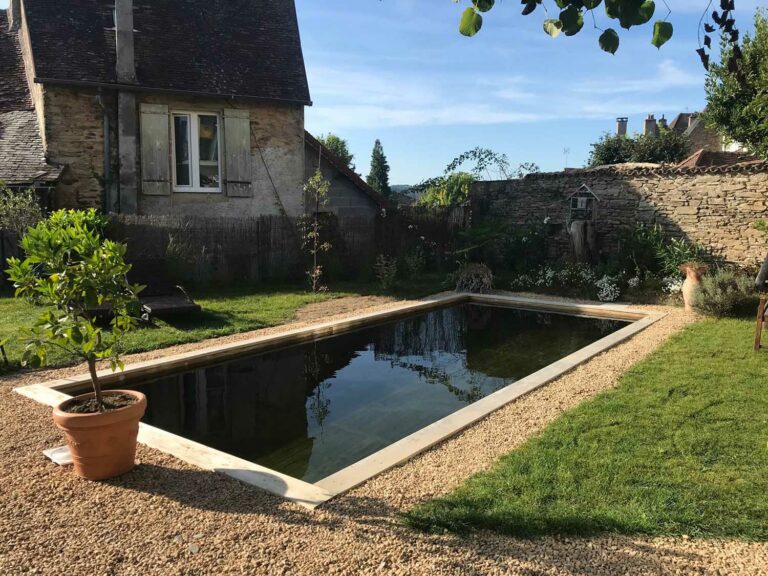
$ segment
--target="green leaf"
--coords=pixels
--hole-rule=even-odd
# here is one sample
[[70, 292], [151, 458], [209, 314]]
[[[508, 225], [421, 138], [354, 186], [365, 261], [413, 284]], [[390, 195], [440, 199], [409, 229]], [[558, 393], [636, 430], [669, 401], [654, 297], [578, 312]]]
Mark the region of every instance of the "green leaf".
[[624, 28], [628, 29], [634, 26], [645, 24], [651, 19], [655, 11], [655, 3], [651, 0], [647, 0], [643, 2], [639, 2], [628, 0], [617, 0], [612, 2], [609, 10], [608, 0], [606, 0], [606, 13], [611, 17], [619, 19], [620, 25]]
[[657, 21], [654, 26], [654, 30], [653, 34], [652, 43], [655, 47], [659, 48], [667, 42], [673, 36], [673, 27], [672, 23], [663, 21]]
[[647, 23], [653, 16], [655, 12], [655, 3], [651, 0], [647, 0], [641, 4], [636, 15], [633, 25], [641, 25]]
[[487, 12], [493, 8], [495, 0], [473, 0], [474, 6], [481, 12]]
[[620, 39], [618, 34], [613, 28], [608, 28], [599, 36], [599, 44], [601, 49], [608, 53], [615, 54], [619, 46]]
[[522, 15], [528, 15], [535, 11], [535, 10], [538, 5], [538, 4], [535, 0], [531, 0], [526, 3], [524, 8], [522, 12]]
[[583, 15], [580, 10], [573, 6], [570, 6], [560, 13], [560, 20], [562, 23], [562, 29], [566, 36], [572, 36], [579, 32], [583, 26]]
[[543, 24], [543, 28], [546, 33], [555, 39], [561, 33], [562, 29], [562, 22], [557, 19], [546, 19]]
[[602, 1], [603, 0], [583, 0], [584, 7], [589, 10], [590, 10], [594, 9], [598, 7]]
[[459, 29], [460, 33], [465, 36], [472, 37], [481, 29], [483, 20], [481, 15], [476, 10], [474, 7], [469, 7], [464, 12], [461, 19]]

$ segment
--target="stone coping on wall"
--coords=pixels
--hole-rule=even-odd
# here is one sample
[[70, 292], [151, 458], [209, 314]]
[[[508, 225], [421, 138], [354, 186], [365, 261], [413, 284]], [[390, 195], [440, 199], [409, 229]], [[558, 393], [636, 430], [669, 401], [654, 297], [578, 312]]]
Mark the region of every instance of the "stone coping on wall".
[[[601, 166], [593, 168], [568, 169], [563, 171], [553, 172], [542, 172], [527, 174], [523, 179], [532, 180], [539, 179], [572, 178], [589, 176], [591, 177], [604, 175], [609, 177], [632, 176], [664, 176], [710, 174], [726, 174], [731, 173], [736, 174], [768, 172], [768, 161], [751, 161], [738, 164], [723, 166], [695, 167], [678, 167], [674, 165], [636, 164], [622, 164]], [[509, 180], [485, 180], [478, 183], [483, 184], [497, 182], [505, 182]]]

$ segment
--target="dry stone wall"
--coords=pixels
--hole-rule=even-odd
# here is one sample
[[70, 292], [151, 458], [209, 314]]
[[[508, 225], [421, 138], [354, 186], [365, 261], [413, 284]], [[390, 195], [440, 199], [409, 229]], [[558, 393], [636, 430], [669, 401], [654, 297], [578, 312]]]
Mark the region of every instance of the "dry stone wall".
[[600, 248], [603, 253], [619, 249], [620, 230], [635, 226], [638, 222], [659, 224], [671, 235], [685, 237], [702, 245], [716, 255], [744, 265], [754, 265], [766, 256], [766, 238], [753, 226], [756, 220], [768, 217], [768, 163], [719, 168], [665, 169], [634, 168], [624, 169], [617, 167], [531, 175], [519, 180], [479, 182], [474, 185], [471, 198], [475, 219], [491, 215], [508, 219], [517, 224], [537, 219], [547, 219], [550, 228], [553, 256], [568, 256], [572, 252], [567, 230], [570, 218], [569, 196], [586, 184], [598, 199], [594, 220]]

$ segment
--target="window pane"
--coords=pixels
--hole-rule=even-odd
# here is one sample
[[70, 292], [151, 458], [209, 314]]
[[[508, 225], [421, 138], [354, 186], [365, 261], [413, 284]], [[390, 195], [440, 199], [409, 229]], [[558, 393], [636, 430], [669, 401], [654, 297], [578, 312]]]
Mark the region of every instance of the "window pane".
[[219, 144], [218, 117], [209, 115], [199, 115], [199, 138], [200, 186], [203, 188], [220, 188], [219, 156]]
[[176, 186], [191, 186], [191, 180], [190, 143], [190, 117], [187, 115], [174, 116], [174, 138], [176, 177]]

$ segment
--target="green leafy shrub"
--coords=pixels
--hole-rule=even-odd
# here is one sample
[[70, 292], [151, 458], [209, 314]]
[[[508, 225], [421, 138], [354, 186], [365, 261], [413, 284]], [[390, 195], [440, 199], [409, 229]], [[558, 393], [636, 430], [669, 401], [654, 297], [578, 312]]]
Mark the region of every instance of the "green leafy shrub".
[[469, 263], [456, 272], [454, 276], [456, 285], [456, 291], [460, 292], [481, 293], [479, 294], [489, 293], [493, 288], [493, 274], [490, 268], [484, 264], [480, 263]]
[[632, 162], [663, 163], [678, 163], [685, 159], [690, 153], [691, 144], [689, 138], [673, 130], [665, 129], [660, 129], [658, 134], [649, 134], [629, 136], [621, 135], [604, 134], [598, 142], [592, 144], [588, 166], [594, 167]]
[[696, 309], [705, 314], [718, 317], [732, 316], [738, 313], [755, 299], [755, 291], [754, 280], [749, 276], [738, 271], [721, 268], [702, 279], [700, 288], [694, 295], [693, 304]]
[[417, 246], [409, 251], [402, 259], [402, 265], [404, 274], [407, 278], [411, 278], [417, 276], [425, 270], [426, 266], [426, 255], [423, 246]]
[[677, 274], [684, 263], [697, 261], [702, 254], [702, 250], [700, 246], [691, 242], [684, 238], [671, 238], [663, 241], [657, 248], [657, 252], [656, 256], [660, 266], [660, 271], [663, 275], [670, 276]]
[[394, 257], [390, 257], [382, 254], [377, 257], [374, 267], [375, 275], [380, 287], [384, 290], [389, 290], [393, 288], [396, 281], [398, 266], [398, 260]]
[[[96, 370], [97, 360], [108, 360], [113, 370], [123, 366], [120, 357], [122, 337], [137, 327], [138, 305], [137, 295], [143, 287], [131, 285], [126, 277], [131, 267], [124, 261], [126, 245], [103, 239], [97, 229], [103, 222], [94, 211], [83, 212], [62, 210], [55, 213], [29, 230], [20, 243], [27, 258], [22, 261], [16, 258], [9, 259], [9, 276], [16, 289], [16, 296], [37, 305], [45, 306], [49, 309], [40, 316], [30, 333], [21, 335], [27, 343], [22, 358], [22, 365], [37, 368], [45, 363], [51, 349], [59, 349], [87, 362], [99, 410], [104, 411], [101, 389]], [[111, 308], [110, 330], [104, 330], [96, 324], [91, 310], [105, 304]]]
[[44, 214], [34, 190], [14, 191], [0, 184], [0, 229], [8, 231], [21, 238], [25, 231], [43, 219]]
[[648, 225], [640, 223], [634, 228], [624, 230], [620, 235], [620, 246], [613, 259], [612, 266], [617, 271], [626, 270], [634, 270], [638, 276], [647, 276], [666, 277], [679, 275], [679, 269], [681, 265], [687, 262], [698, 260], [702, 252], [701, 247], [684, 238], [668, 237], [659, 225]]

